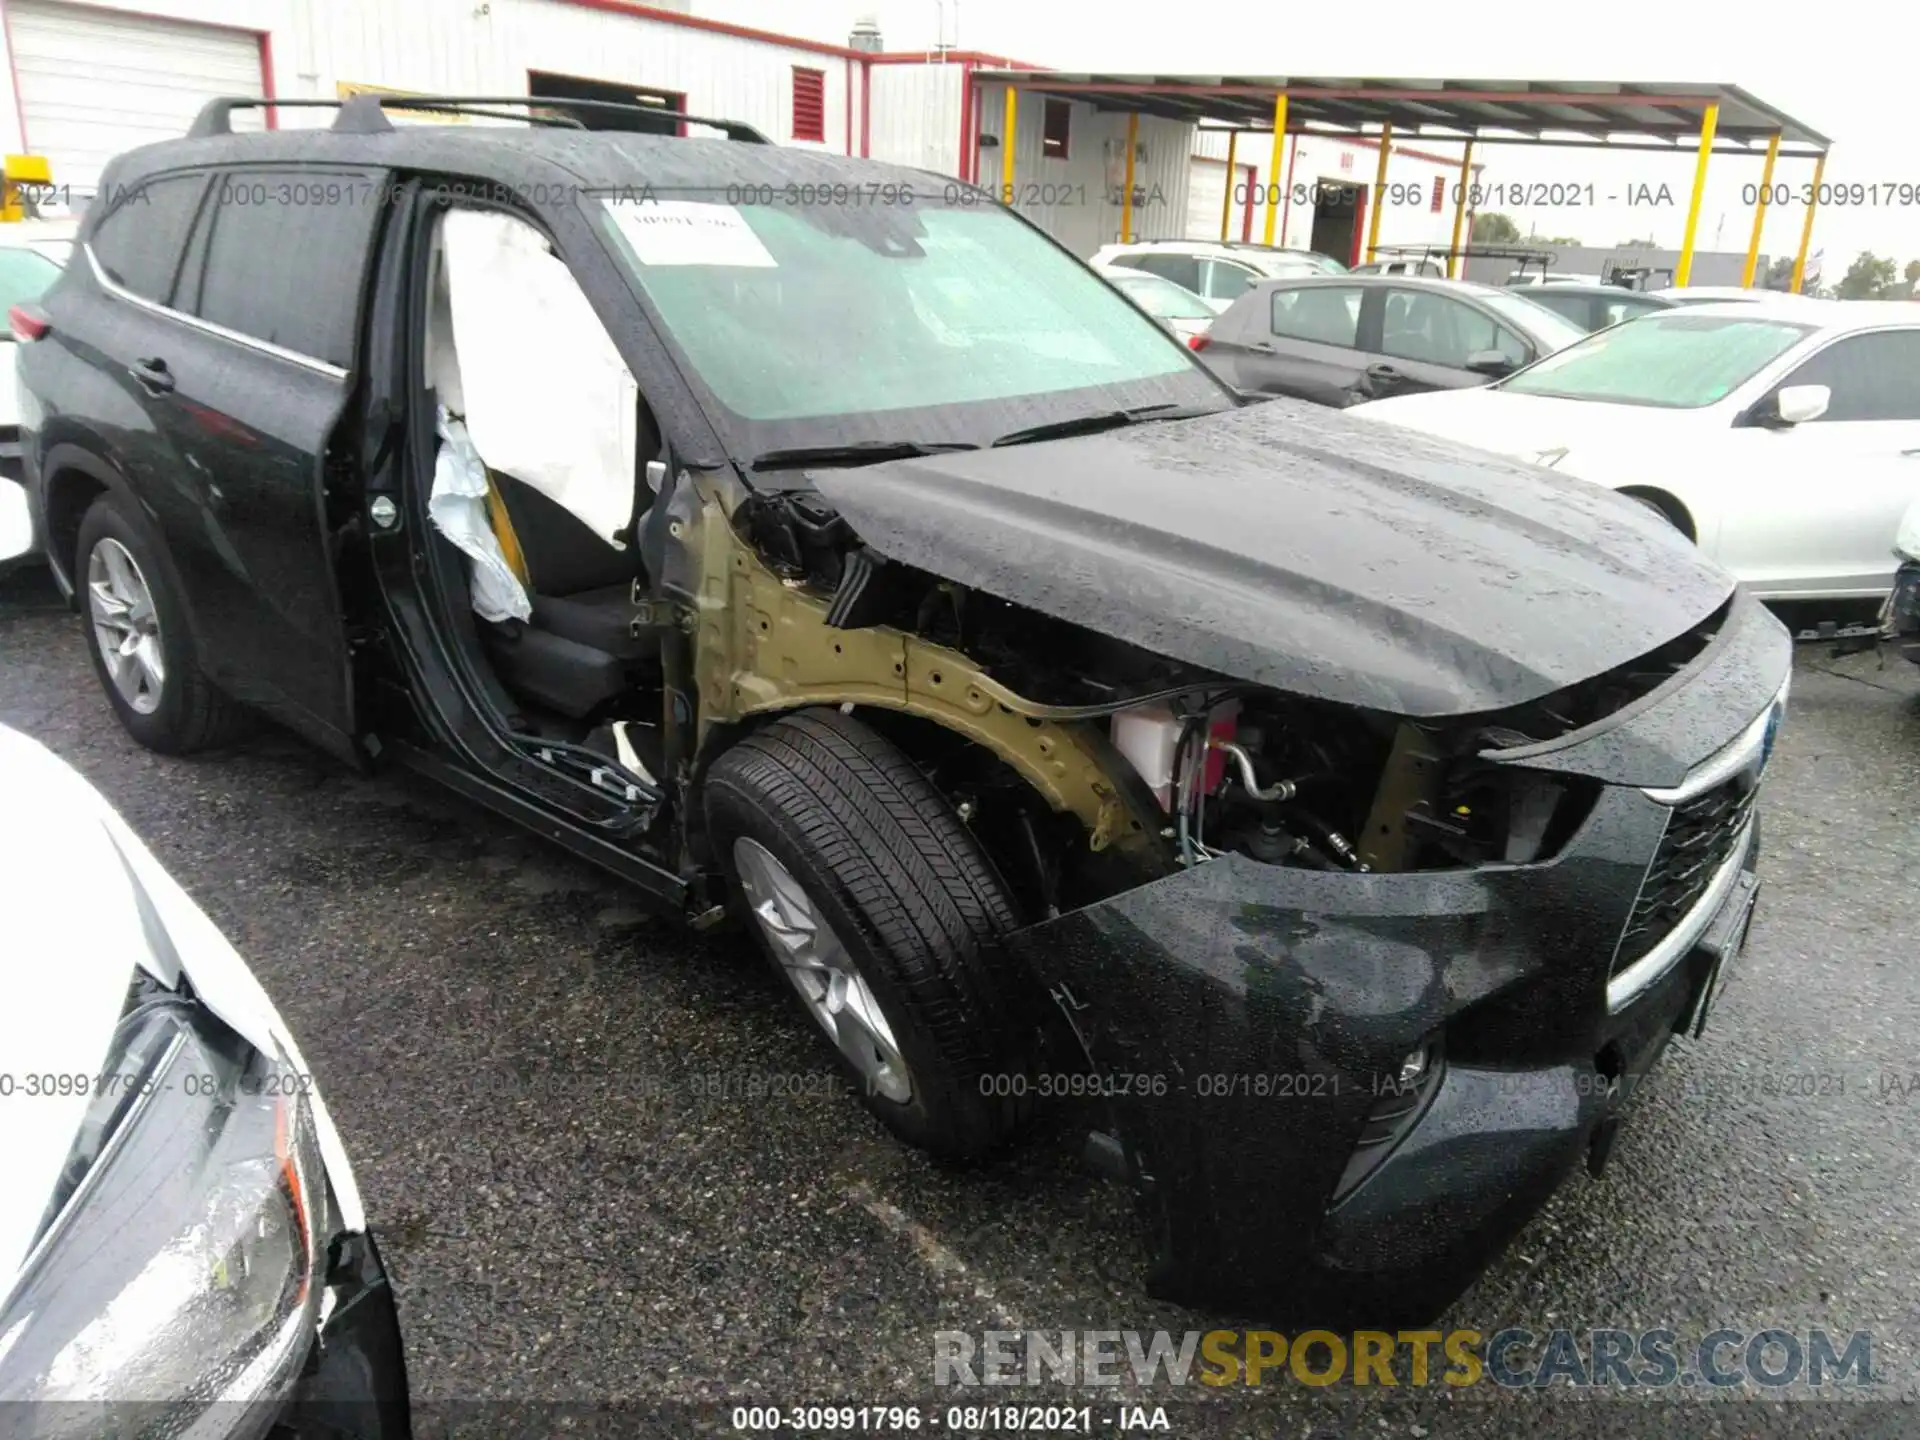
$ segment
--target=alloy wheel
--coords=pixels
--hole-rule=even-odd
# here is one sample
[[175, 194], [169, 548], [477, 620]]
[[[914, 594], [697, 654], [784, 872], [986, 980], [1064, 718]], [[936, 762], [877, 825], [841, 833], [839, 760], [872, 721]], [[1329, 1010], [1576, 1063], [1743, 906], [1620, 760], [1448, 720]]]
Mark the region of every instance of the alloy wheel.
[[138, 714], [152, 714], [161, 704], [166, 676], [158, 619], [149, 585], [129, 551], [118, 540], [103, 536], [93, 548], [88, 559], [87, 583], [89, 611], [101, 657], [112, 683], [124, 701]]
[[744, 836], [733, 843], [733, 859], [750, 906], [781, 969], [817, 1022], [853, 1065], [871, 1091], [901, 1104], [913, 1097], [911, 1075], [883, 1009], [844, 944], [799, 881], [768, 849]]

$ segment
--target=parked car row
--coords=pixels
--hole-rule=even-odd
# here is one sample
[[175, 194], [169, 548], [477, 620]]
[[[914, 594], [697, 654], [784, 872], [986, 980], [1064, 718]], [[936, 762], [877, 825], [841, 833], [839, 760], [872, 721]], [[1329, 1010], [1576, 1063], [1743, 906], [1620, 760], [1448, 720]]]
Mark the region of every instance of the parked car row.
[[1519, 290], [1359, 268], [1340, 276], [1257, 280], [1210, 322], [1201, 313], [1211, 302], [1176, 292], [1161, 303], [1183, 313], [1166, 321], [1219, 375], [1244, 393], [1291, 396], [1487, 448], [1621, 490], [1666, 520], [1768, 601], [1845, 601], [1885, 596], [1893, 582], [1894, 554], [1887, 542], [1908, 503], [1920, 495], [1920, 325], [1909, 306], [1817, 301], [1778, 292], [1711, 287], [1646, 293], [1559, 278]]

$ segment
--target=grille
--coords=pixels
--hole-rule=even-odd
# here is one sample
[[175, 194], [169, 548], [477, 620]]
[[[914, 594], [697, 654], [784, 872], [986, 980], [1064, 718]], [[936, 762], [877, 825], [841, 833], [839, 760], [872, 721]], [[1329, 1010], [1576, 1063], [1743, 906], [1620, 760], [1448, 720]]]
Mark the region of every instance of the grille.
[[1752, 774], [1740, 774], [1716, 787], [1672, 807], [1670, 820], [1650, 865], [1621, 940], [1613, 970], [1616, 974], [1657, 946], [1698, 903], [1723, 863], [1728, 859], [1751, 814], [1758, 790]]

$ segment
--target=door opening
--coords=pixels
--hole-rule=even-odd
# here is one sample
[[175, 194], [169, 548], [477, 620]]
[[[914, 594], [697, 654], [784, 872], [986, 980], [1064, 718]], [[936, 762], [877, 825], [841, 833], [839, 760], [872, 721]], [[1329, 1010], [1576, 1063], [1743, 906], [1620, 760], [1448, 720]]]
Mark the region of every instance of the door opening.
[[553, 112], [570, 115], [590, 130], [621, 130], [685, 136], [685, 122], [670, 117], [685, 113], [685, 93], [646, 88], [621, 82], [605, 81], [539, 71], [529, 71], [528, 94], [533, 97], [610, 102], [625, 105], [636, 105], [659, 111], [660, 118], [585, 110]]
[[1310, 238], [1310, 248], [1318, 253], [1338, 258], [1346, 257], [1349, 264], [1358, 263], [1364, 211], [1358, 184], [1322, 179], [1315, 183], [1316, 196]]

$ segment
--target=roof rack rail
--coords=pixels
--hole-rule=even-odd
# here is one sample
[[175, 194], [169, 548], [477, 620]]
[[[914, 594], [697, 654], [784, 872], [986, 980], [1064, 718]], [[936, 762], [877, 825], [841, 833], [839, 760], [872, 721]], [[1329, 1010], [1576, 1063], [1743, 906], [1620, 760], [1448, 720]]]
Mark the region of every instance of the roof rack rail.
[[[772, 144], [765, 134], [744, 122], [694, 115], [648, 106], [607, 101], [536, 96], [454, 96], [363, 93], [341, 99], [270, 99], [262, 97], [219, 97], [206, 102], [187, 133], [190, 139], [232, 134], [231, 115], [235, 110], [277, 108], [334, 108], [340, 112], [330, 129], [340, 133], [384, 133], [394, 128], [384, 112], [387, 107], [404, 110], [469, 114], [541, 124], [586, 128], [575, 114], [543, 115], [532, 111], [583, 111], [598, 115], [644, 117], [653, 122], [669, 119], [676, 124], [695, 124], [717, 129], [729, 139], [743, 143]], [[492, 107], [512, 107], [504, 111]]]
[[1376, 247], [1376, 254], [1381, 255], [1442, 259], [1455, 257], [1505, 259], [1535, 263], [1547, 267], [1556, 263], [1555, 251], [1535, 248], [1470, 243], [1459, 247], [1436, 245], [1384, 245]]

